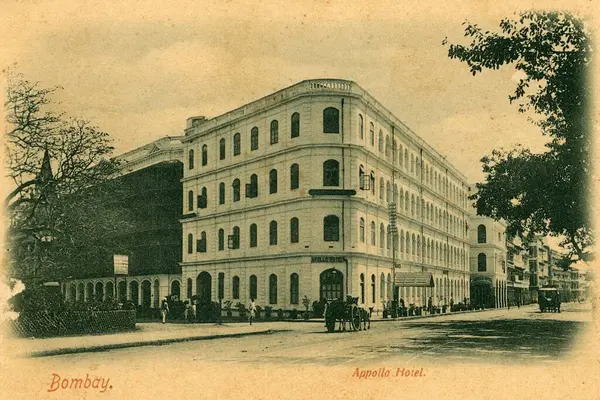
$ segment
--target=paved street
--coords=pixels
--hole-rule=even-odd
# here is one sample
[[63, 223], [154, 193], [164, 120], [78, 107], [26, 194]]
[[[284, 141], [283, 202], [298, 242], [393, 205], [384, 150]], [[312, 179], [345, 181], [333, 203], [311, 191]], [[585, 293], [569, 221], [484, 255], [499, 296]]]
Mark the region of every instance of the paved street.
[[320, 323], [268, 323], [273, 328], [281, 331], [266, 335], [180, 343], [158, 346], [113, 350], [104, 352], [57, 356], [38, 360], [58, 366], [72, 363], [109, 364], [113, 363], [138, 365], [151, 357], [166, 363], [191, 364], [199, 362], [281, 364], [316, 364], [329, 366], [351, 364], [374, 364], [393, 361], [428, 363], [482, 362], [509, 363], [556, 363], [569, 354], [580, 330], [591, 320], [590, 305], [566, 304], [561, 314], [541, 313], [534, 306], [445, 316], [404, 321], [374, 322], [371, 331], [327, 333]]

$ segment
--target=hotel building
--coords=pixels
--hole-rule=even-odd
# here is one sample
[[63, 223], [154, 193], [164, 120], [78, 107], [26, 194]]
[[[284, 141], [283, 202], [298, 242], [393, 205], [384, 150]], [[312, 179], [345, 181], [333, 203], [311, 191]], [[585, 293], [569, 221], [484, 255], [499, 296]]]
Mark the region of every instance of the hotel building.
[[303, 81], [214, 118], [190, 117], [181, 141], [184, 156], [182, 186], [183, 190], [181, 298], [197, 295], [204, 301], [228, 300], [245, 303], [254, 297], [259, 305], [286, 309], [302, 307], [302, 297], [307, 296], [312, 301], [349, 295], [357, 296], [360, 303], [379, 311], [392, 299], [392, 277], [395, 272], [400, 297], [408, 304], [425, 305], [429, 296], [437, 306], [469, 298], [469, 281], [468, 186], [464, 176], [372, 96], [354, 82], [332, 79]]

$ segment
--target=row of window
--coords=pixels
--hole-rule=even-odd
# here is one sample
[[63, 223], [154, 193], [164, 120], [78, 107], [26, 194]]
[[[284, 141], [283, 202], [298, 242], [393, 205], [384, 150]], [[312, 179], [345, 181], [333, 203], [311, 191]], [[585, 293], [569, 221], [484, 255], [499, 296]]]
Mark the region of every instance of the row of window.
[[[399, 207], [408, 213], [410, 203], [410, 213], [418, 218], [422, 216], [427, 220], [442, 228], [447, 226], [448, 230], [457, 236], [465, 237], [468, 228], [466, 222], [434, 205], [413, 194], [409, 196], [409, 192], [400, 189]], [[337, 160], [330, 159], [323, 162], [323, 186], [339, 186], [339, 164]], [[392, 185], [388, 181], [384, 192], [384, 180], [380, 177], [380, 198], [381, 200], [385, 191], [387, 203], [392, 201], [396, 203], [398, 199], [398, 187], [395, 183], [392, 190]], [[246, 186], [246, 198], [256, 198], [259, 192], [258, 175], [252, 174], [249, 182]], [[291, 164], [290, 169], [290, 190], [299, 189], [300, 173], [298, 164]], [[269, 194], [278, 193], [278, 169], [271, 169], [269, 173]], [[234, 203], [241, 200], [241, 181], [236, 178], [232, 184], [232, 199]], [[198, 208], [207, 208], [207, 189], [203, 187], [197, 201]], [[225, 183], [221, 182], [219, 186], [219, 205], [225, 204], [226, 198]], [[188, 211], [194, 211], [194, 191], [188, 191]], [[359, 182], [365, 182], [364, 166], [360, 165], [359, 170]], [[374, 183], [374, 172], [371, 172], [371, 181]], [[375, 193], [374, 184], [370, 189]]]
[[[382, 222], [379, 229], [379, 248], [392, 249], [392, 237], [394, 241], [393, 246], [395, 250], [408, 255], [420, 255], [424, 258], [431, 259], [442, 262], [448, 262], [451, 264], [459, 264], [466, 265], [467, 256], [465, 250], [424, 237], [420, 235], [410, 234], [407, 230], [406, 237], [403, 229], [399, 234], [393, 235], [389, 224], [386, 229]], [[370, 222], [370, 246], [376, 246], [376, 225], [374, 221]], [[365, 243], [365, 220], [361, 217], [359, 220], [359, 239], [361, 243]]]
[[[289, 280], [290, 286], [289, 285], [290, 304], [299, 304], [299, 277], [297, 273], [292, 273]], [[269, 286], [268, 290], [269, 296], [269, 304], [277, 304], [278, 284], [278, 278], [276, 274], [269, 274]], [[256, 275], [251, 275], [248, 280], [249, 296], [252, 299], [257, 299], [258, 295], [258, 280]], [[232, 299], [240, 299], [240, 278], [234, 275], [231, 280], [231, 289]], [[217, 295], [219, 299], [224, 299], [225, 274], [221, 271], [218, 275], [218, 290]], [[205, 287], [201, 287], [208, 284], [200, 276], [197, 283], [198, 291], [201, 295], [205, 293], [210, 300], [210, 291]], [[188, 298], [192, 298], [193, 286], [193, 282], [191, 278], [187, 279], [187, 294]], [[207, 274], [209, 278], [211, 276]]]
[[[339, 109], [333, 107], [328, 107], [323, 110], [323, 133], [340, 133]], [[300, 136], [300, 115], [297, 111], [290, 116], [290, 137], [295, 138]], [[279, 143], [279, 123], [277, 119], [270, 122], [270, 144], [273, 145]], [[250, 151], [258, 150], [259, 146], [259, 130], [256, 126], [250, 129]], [[241, 135], [239, 132], [234, 134], [233, 139], [233, 146], [232, 150], [233, 156], [237, 156], [241, 154]], [[222, 137], [219, 141], [219, 160], [226, 160], [226, 139]], [[202, 146], [202, 166], [206, 166], [208, 162], [208, 148], [206, 144]], [[188, 151], [188, 169], [193, 169], [195, 165], [194, 154], [194, 149]]]
[[[327, 242], [334, 242], [339, 241], [339, 217], [335, 215], [328, 215], [323, 220], [323, 240]], [[227, 245], [229, 249], [240, 249], [240, 227], [234, 226], [232, 230], [232, 234], [228, 236], [228, 240]], [[290, 219], [290, 243], [299, 243], [299, 232], [300, 226], [298, 218], [295, 217]], [[269, 245], [278, 245], [278, 222], [274, 220], [269, 223]], [[258, 229], [256, 224], [252, 223], [249, 227], [249, 247], [254, 248], [258, 246]], [[200, 239], [196, 241], [196, 252], [207, 252], [206, 231], [200, 232]], [[218, 250], [221, 251], [225, 249], [225, 230], [219, 229], [217, 233]], [[194, 237], [192, 233], [188, 233], [187, 250], [188, 254], [193, 254]]]
[[[430, 185], [439, 192], [449, 196], [450, 200], [462, 205], [466, 207], [466, 192], [460, 189], [435, 169], [426, 164], [423, 159], [419, 160], [419, 157], [411, 153], [409, 163], [409, 151], [400, 144], [399, 148], [395, 138], [392, 139], [392, 146], [390, 146], [390, 136], [386, 135], [384, 144], [383, 131], [379, 130], [378, 148], [379, 152], [385, 154], [385, 157], [390, 157], [390, 150], [392, 151], [393, 165], [399, 164], [401, 167], [405, 168], [418, 177], [422, 175], [423, 180], [426, 184]], [[370, 140], [371, 147], [375, 147], [375, 131], [374, 122], [369, 122]], [[359, 113], [359, 138], [364, 139], [364, 117]]]
[[[336, 160], [326, 160], [323, 164], [323, 186], [339, 186], [339, 162]], [[258, 177], [255, 173], [250, 176], [250, 182], [246, 184], [246, 198], [256, 198], [259, 193], [259, 188]], [[298, 163], [290, 165], [290, 189], [293, 190], [300, 188], [300, 171]], [[278, 172], [276, 168], [269, 171], [269, 194], [274, 194], [278, 192]], [[232, 199], [234, 203], [241, 200], [241, 182], [237, 177], [232, 184]], [[201, 194], [198, 198], [198, 208], [206, 208], [207, 204], [207, 191], [204, 186], [201, 190]], [[226, 198], [226, 190], [225, 183], [221, 182], [219, 185], [219, 205], [225, 204]], [[190, 190], [188, 193], [188, 211], [194, 211], [194, 192]]]

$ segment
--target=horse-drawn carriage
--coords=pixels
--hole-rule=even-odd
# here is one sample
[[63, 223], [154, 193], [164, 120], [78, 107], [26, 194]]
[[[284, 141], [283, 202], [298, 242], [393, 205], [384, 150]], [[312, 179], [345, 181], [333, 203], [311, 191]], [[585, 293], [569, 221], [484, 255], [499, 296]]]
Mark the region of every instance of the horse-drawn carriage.
[[342, 299], [328, 300], [325, 307], [324, 318], [325, 316], [325, 325], [328, 332], [333, 332], [335, 329], [335, 325], [336, 321], [339, 321], [339, 326], [338, 330], [346, 330], [346, 324], [348, 321], [350, 330], [354, 331], [370, 329], [370, 312], [364, 308], [358, 305], [358, 297], [347, 296], [345, 301]]
[[557, 288], [549, 287], [545, 287], [538, 290], [538, 301], [541, 312], [551, 311], [560, 313], [560, 304], [561, 306], [560, 294]]

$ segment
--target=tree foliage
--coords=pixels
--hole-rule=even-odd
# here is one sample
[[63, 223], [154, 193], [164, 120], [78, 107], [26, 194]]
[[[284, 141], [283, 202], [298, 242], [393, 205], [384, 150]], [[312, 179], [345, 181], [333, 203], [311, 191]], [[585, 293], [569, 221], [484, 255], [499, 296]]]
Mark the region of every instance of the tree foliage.
[[549, 138], [545, 152], [537, 154], [521, 147], [507, 151], [499, 149], [482, 158], [485, 182], [477, 184], [477, 192], [472, 198], [476, 203], [479, 214], [507, 221], [509, 234], [530, 237], [536, 233], [548, 234], [564, 238], [562, 245], [573, 260], [589, 260], [592, 256], [590, 248], [594, 241], [588, 202], [592, 195], [589, 180], [591, 165], [590, 155], [591, 141], [589, 118], [591, 91], [588, 75], [592, 60], [592, 49], [590, 35], [582, 20], [568, 12], [529, 12], [520, 13], [516, 18], [505, 18], [499, 23], [500, 32], [485, 31], [477, 25], [465, 22], [465, 37], [471, 38], [469, 45], [451, 44], [448, 51], [449, 58], [466, 62], [474, 76], [486, 69], [496, 69], [510, 65], [523, 74], [509, 100], [518, 103], [519, 111], [533, 113], [531, 119], [539, 126], [541, 133]]
[[110, 158], [113, 150], [108, 134], [93, 126], [89, 122], [76, 118], [69, 118], [53, 109], [52, 96], [60, 87], [45, 89], [17, 74], [10, 74], [5, 106], [7, 127], [6, 140], [7, 167], [9, 176], [14, 182], [15, 188], [4, 201], [11, 222], [7, 234], [10, 245], [10, 262], [12, 275], [28, 283], [65, 278], [84, 268], [98, 268], [103, 260], [100, 256], [110, 248], [119, 247], [115, 237], [128, 223], [127, 211], [120, 202], [124, 197], [118, 184], [114, 179], [118, 174], [119, 167], [117, 162]]

